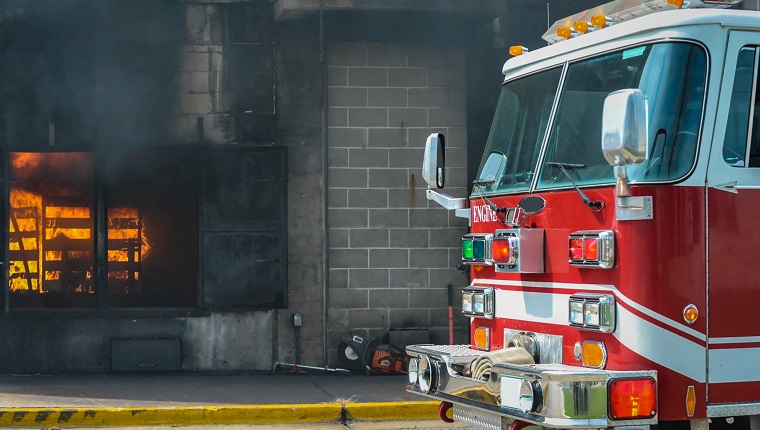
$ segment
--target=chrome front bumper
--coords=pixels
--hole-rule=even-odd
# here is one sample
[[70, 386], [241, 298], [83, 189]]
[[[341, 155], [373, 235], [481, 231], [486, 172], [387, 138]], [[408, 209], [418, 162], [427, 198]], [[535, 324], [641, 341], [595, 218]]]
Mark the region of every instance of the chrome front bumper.
[[[409, 345], [406, 349], [410, 359], [410, 382], [407, 386], [407, 391], [454, 404], [454, 416], [456, 420], [499, 430], [514, 419], [549, 428], [574, 428], [631, 427], [644, 428], [657, 423], [657, 414], [647, 419], [625, 420], [613, 420], [608, 415], [608, 384], [611, 380], [618, 379], [650, 377], [656, 379], [657, 371], [610, 371], [558, 364], [537, 364], [529, 365], [495, 364], [487, 382], [463, 376], [460, 370], [484, 352], [471, 349], [468, 345]], [[420, 367], [418, 363], [425, 363], [415, 376], [414, 365]]]

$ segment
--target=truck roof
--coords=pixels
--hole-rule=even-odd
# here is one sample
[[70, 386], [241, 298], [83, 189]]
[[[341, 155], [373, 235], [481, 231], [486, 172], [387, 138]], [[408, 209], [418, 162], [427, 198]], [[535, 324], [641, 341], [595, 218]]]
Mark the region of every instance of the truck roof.
[[[575, 37], [509, 59], [504, 65], [502, 71], [505, 75], [509, 76], [524, 67], [583, 49], [616, 41], [624, 41], [629, 38], [647, 34], [654, 34], [662, 31], [683, 29], [684, 27], [717, 25], [726, 28], [740, 28], [760, 31], [760, 12], [739, 10], [713, 9], [686, 9], [664, 11], [651, 14]], [[698, 33], [691, 30], [689, 38], [698, 39]]]

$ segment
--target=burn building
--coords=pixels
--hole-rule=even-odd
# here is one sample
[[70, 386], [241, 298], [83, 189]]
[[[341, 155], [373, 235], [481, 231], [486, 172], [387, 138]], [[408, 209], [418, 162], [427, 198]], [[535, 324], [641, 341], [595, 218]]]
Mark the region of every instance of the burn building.
[[[457, 269], [466, 221], [427, 201], [419, 171], [425, 138], [432, 132], [444, 132], [448, 140], [448, 192], [463, 197], [478, 165], [502, 77], [500, 71], [509, 43], [537, 47], [547, 23], [584, 7], [573, 0], [541, 2], [526, 0], [197, 0], [1, 0], [0, 5], [0, 165], [3, 170], [0, 211], [7, 220], [0, 232], [5, 285], [0, 316], [1, 373], [95, 373], [136, 370], [267, 371], [277, 362], [340, 366], [334, 354], [341, 334], [351, 331], [368, 337], [382, 336], [395, 329], [421, 328], [435, 344], [448, 342], [447, 284], [455, 285], [455, 308], [466, 279]], [[455, 312], [456, 342], [468, 342], [467, 321]], [[295, 329], [293, 314], [301, 315], [302, 327]]]

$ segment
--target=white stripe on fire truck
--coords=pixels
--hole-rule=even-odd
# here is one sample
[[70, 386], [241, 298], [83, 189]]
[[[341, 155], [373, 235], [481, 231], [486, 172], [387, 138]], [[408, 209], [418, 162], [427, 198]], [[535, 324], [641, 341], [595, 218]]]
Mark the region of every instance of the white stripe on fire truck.
[[[526, 287], [541, 288], [551, 290], [571, 290], [573, 293], [583, 291], [597, 291], [603, 293], [613, 293], [618, 301], [622, 301], [628, 306], [653, 319], [671, 328], [693, 337], [698, 340], [706, 342], [706, 335], [702, 333], [675, 321], [648, 308], [630, 299], [622, 293], [615, 287], [611, 285], [589, 284], [555, 283], [528, 282], [522, 281], [500, 280], [486, 279], [474, 279], [472, 285], [499, 285], [519, 287]], [[569, 307], [565, 304], [565, 311]], [[567, 323], [566, 319], [563, 323]]]
[[755, 336], [753, 337], [729, 337], [709, 338], [709, 344], [739, 344], [760, 343], [760, 337]]
[[[622, 344], [635, 353], [698, 382], [706, 382], [705, 360], [683, 360], [683, 356], [694, 357], [705, 357], [705, 347], [639, 317], [623, 307], [619, 305], [616, 328], [613, 334]], [[495, 299], [496, 317], [564, 326], [568, 326], [568, 300], [571, 294], [565, 294], [503, 290], [496, 290]]]
[[709, 375], [711, 383], [748, 382], [760, 381], [760, 367], [756, 363], [760, 363], [760, 348], [731, 348], [729, 349], [712, 349], [708, 351]]

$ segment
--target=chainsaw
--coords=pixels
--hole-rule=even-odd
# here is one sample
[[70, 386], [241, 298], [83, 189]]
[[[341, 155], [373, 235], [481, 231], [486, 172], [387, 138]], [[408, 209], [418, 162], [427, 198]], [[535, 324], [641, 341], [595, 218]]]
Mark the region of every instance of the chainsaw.
[[382, 344], [380, 338], [376, 337], [368, 341], [362, 337], [351, 333], [347, 333], [340, 337], [341, 341], [338, 346], [338, 356], [343, 366], [352, 371], [362, 371], [367, 374], [396, 373], [407, 374], [407, 363], [408, 359], [404, 350], [394, 345]]

